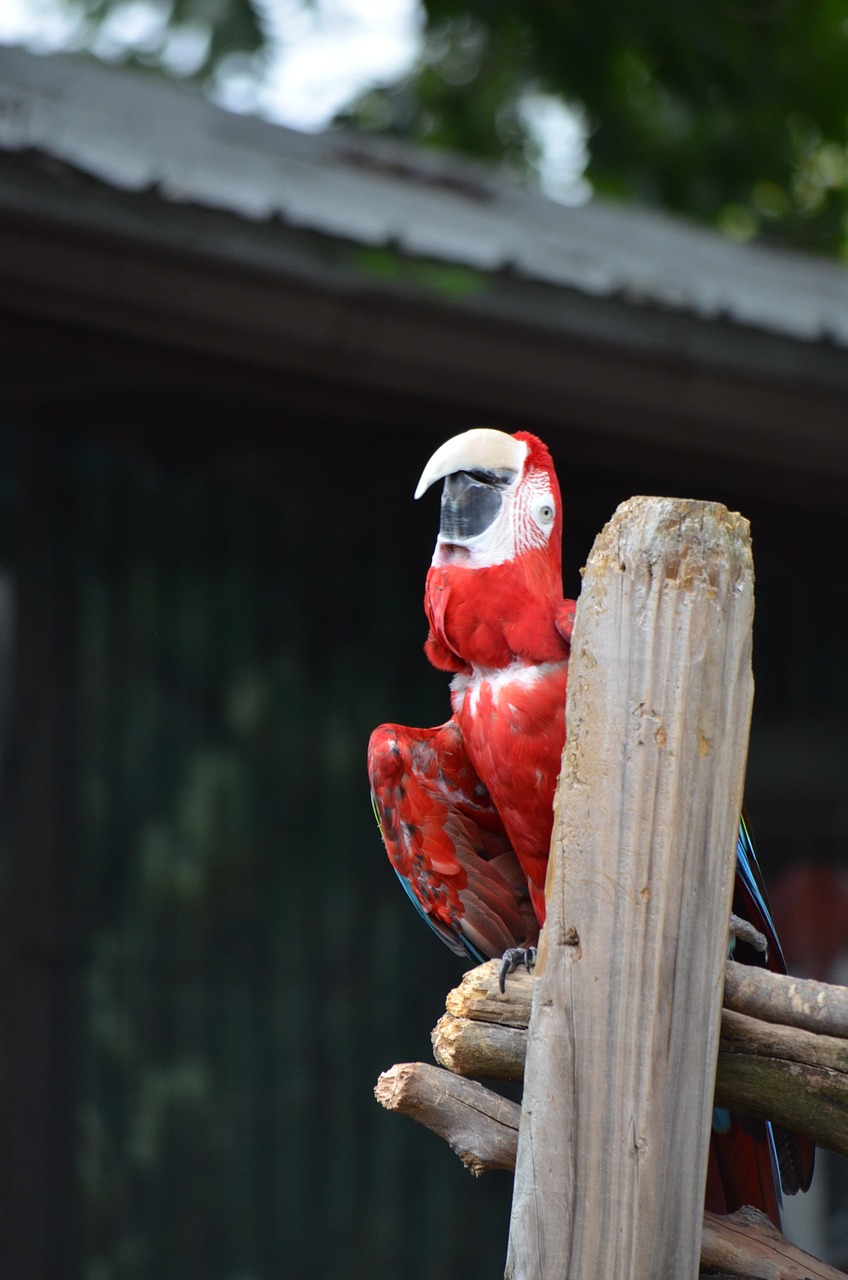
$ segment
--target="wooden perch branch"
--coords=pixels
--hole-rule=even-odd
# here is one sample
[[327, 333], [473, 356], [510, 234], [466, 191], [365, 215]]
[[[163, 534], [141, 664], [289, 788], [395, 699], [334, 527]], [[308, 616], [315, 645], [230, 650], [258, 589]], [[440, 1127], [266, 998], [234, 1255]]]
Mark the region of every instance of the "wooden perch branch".
[[701, 1267], [733, 1277], [744, 1277], [748, 1280], [836, 1280], [844, 1274], [819, 1261], [789, 1242], [761, 1212], [747, 1205], [731, 1215], [721, 1216], [705, 1212], [701, 1250]]
[[404, 1114], [431, 1129], [445, 1140], [467, 1168], [477, 1177], [489, 1169], [514, 1169], [520, 1110], [519, 1105], [503, 1098], [476, 1082], [457, 1077], [436, 1067], [421, 1063], [397, 1064], [379, 1077], [375, 1090], [375, 1097], [386, 1109]]
[[[731, 960], [726, 965], [724, 1006], [728, 1009], [758, 1020], [807, 1030], [848, 1040], [848, 988], [832, 984], [776, 974], [765, 969], [742, 965]], [[455, 1016], [525, 1029], [528, 1024], [533, 991], [534, 975], [521, 968], [508, 977], [508, 991], [500, 993], [497, 977], [498, 962], [491, 961], [467, 971], [460, 982], [446, 997], [446, 1010]]]
[[[443, 1137], [475, 1177], [490, 1169], [514, 1169], [518, 1138], [520, 1107], [478, 1084], [425, 1063], [398, 1064], [380, 1076], [374, 1091], [379, 1102], [388, 1109], [410, 1117]], [[754, 1280], [834, 1280], [843, 1275], [791, 1245], [763, 1215], [752, 1209], [743, 1209], [728, 1217], [705, 1213], [701, 1246], [701, 1267], [724, 1275]]]
[[833, 1037], [816, 1035], [807, 1031], [758, 1022], [726, 1009], [723, 1014], [716, 1084], [716, 1100], [721, 1105], [765, 1119], [775, 1120], [790, 1130], [811, 1138], [817, 1145], [848, 1155], [848, 1042]]
[[730, 961], [727, 966], [724, 1001], [727, 1008], [771, 1022], [828, 1035], [848, 1037], [848, 988], [807, 979], [787, 977]]
[[[746, 1012], [723, 1009], [715, 1101], [724, 1106], [774, 1121], [813, 1140], [816, 1144], [848, 1155], [848, 1016], [840, 1019], [835, 1012], [845, 1001], [848, 991], [828, 984], [808, 982], [805, 1002], [825, 1011], [818, 1021], [835, 1029], [842, 1039], [762, 1021], [764, 1012], [780, 1007], [789, 1016], [799, 1016], [792, 994], [799, 980], [762, 971], [752, 974], [750, 980], [735, 986], [734, 1004]], [[432, 1032], [434, 1057], [441, 1066], [464, 1076], [515, 1081], [523, 1079], [526, 1038], [534, 979], [522, 970], [510, 976], [505, 994], [499, 991], [496, 961], [468, 971], [459, 986], [447, 995], [445, 1013]], [[743, 968], [730, 961], [728, 972]]]

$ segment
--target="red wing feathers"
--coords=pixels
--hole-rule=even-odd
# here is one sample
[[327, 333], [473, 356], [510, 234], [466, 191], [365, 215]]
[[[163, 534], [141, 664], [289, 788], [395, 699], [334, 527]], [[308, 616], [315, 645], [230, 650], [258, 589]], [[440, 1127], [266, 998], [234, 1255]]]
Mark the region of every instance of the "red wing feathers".
[[562, 638], [570, 644], [571, 642], [576, 609], [576, 600], [564, 599], [559, 606], [556, 613], [555, 622], [556, 628]]
[[468, 762], [458, 725], [452, 720], [434, 729], [413, 729], [385, 724], [372, 733], [367, 757], [373, 802], [388, 856], [405, 889], [422, 916], [457, 954], [467, 954], [478, 961], [501, 956], [506, 948], [535, 941], [538, 930], [524, 878], [489, 795]]

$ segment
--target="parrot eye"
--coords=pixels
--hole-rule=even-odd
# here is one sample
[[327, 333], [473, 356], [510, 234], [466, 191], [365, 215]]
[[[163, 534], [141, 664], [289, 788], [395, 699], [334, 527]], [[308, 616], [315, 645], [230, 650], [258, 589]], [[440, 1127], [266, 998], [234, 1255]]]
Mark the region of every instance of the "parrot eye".
[[544, 503], [538, 508], [537, 515], [539, 522], [543, 524], [550, 524], [554, 519], [554, 507], [548, 503]]

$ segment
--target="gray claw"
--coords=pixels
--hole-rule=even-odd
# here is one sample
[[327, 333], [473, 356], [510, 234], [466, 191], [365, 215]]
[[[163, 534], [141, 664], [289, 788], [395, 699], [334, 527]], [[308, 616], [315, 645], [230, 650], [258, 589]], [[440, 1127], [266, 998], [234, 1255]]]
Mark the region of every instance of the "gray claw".
[[505, 992], [505, 982], [508, 974], [514, 972], [522, 963], [529, 973], [536, 960], [536, 946], [508, 948], [503, 954], [499, 970], [499, 987], [502, 993]]

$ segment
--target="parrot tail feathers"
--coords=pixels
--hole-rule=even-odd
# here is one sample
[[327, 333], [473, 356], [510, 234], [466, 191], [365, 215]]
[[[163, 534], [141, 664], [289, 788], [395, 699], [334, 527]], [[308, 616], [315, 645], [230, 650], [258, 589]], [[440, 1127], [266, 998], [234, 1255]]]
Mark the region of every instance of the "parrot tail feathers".
[[741, 1121], [738, 1116], [731, 1114], [725, 1132], [712, 1131], [705, 1208], [715, 1213], [731, 1213], [744, 1205], [750, 1205], [764, 1212], [777, 1228], [781, 1229], [778, 1163], [770, 1124], [763, 1121]]
[[815, 1145], [810, 1139], [793, 1133], [777, 1125], [772, 1126], [782, 1189], [785, 1194], [791, 1195], [808, 1190], [813, 1177], [815, 1154]]

